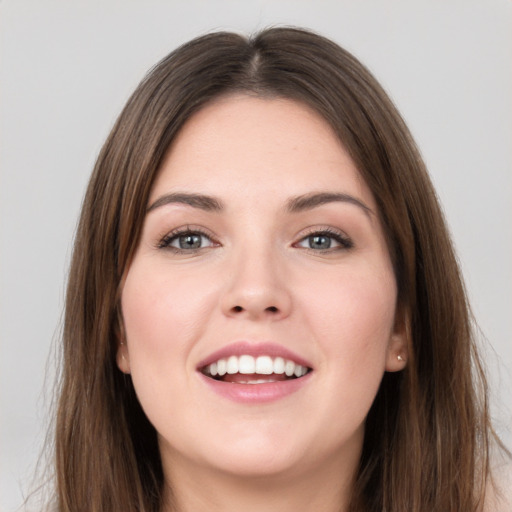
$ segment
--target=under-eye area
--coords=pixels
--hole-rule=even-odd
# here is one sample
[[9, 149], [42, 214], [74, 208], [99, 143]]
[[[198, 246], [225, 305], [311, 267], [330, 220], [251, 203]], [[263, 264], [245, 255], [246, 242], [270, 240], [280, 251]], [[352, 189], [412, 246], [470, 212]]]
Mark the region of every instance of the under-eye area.
[[280, 357], [242, 355], [238, 356], [233, 355], [227, 358], [222, 358], [201, 368], [200, 371], [206, 376], [218, 381], [241, 384], [260, 384], [284, 381], [301, 378], [312, 371], [311, 368], [298, 364], [291, 360]]

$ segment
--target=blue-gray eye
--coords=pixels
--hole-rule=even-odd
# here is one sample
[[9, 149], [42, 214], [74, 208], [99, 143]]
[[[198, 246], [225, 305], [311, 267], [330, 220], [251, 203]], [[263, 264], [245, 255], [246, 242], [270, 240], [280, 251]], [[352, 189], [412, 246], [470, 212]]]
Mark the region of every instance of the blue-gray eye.
[[349, 249], [353, 247], [352, 241], [347, 237], [341, 234], [328, 232], [317, 232], [309, 235], [300, 240], [296, 245], [299, 247], [317, 251], [325, 251], [341, 249]]
[[193, 251], [208, 247], [212, 247], [214, 244], [210, 238], [210, 237], [200, 232], [192, 231], [183, 231], [183, 232], [174, 234], [172, 233], [166, 236], [159, 244], [159, 248], [171, 248], [180, 251]]
[[181, 249], [199, 249], [202, 245], [202, 235], [196, 234], [195, 233], [191, 234], [179, 235], [171, 245], [177, 246]]
[[331, 248], [332, 244], [332, 237], [325, 235], [314, 235], [307, 237], [308, 245], [309, 243], [309, 248], [314, 249], [325, 250]]

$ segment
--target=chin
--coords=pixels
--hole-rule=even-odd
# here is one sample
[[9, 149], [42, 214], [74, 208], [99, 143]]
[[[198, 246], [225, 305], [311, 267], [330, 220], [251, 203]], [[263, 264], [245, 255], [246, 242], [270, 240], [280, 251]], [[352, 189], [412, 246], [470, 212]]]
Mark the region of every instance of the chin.
[[[237, 435], [232, 431], [224, 431], [223, 435], [202, 436], [202, 442], [193, 441], [182, 444], [179, 453], [174, 450], [164, 441], [160, 443], [162, 454], [166, 459], [165, 452], [170, 450], [168, 461], [173, 465], [172, 458], [174, 463], [187, 462], [196, 467], [233, 477], [258, 478], [285, 476], [296, 472], [297, 468], [304, 466], [304, 450], [299, 439], [293, 440], [288, 433], [274, 425], [273, 433], [263, 428], [258, 430], [254, 427], [243, 435]], [[186, 450], [187, 443], [190, 449]]]
[[278, 453], [274, 450], [267, 453], [247, 453], [225, 459], [219, 464], [218, 462], [212, 467], [215, 471], [219, 471], [229, 476], [254, 480], [271, 478], [273, 479], [290, 477], [297, 473], [299, 468], [303, 471], [304, 467], [300, 462], [297, 456], [290, 454]]

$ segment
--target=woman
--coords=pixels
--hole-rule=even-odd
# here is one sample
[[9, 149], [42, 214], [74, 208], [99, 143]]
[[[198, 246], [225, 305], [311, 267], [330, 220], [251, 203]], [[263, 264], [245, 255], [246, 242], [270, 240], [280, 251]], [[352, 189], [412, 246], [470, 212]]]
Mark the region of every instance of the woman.
[[161, 511], [240, 510], [447, 511], [482, 510], [489, 481], [489, 448], [494, 439], [488, 416], [485, 380], [475, 348], [467, 299], [447, 230], [429, 178], [407, 128], [382, 88], [356, 59], [330, 41], [304, 30], [282, 28], [266, 30], [249, 40], [235, 34], [219, 33], [196, 39], [172, 53], [152, 70], [129, 100], [101, 151], [84, 202], [69, 279], [64, 334], [64, 365], [56, 430], [56, 476], [58, 511]]

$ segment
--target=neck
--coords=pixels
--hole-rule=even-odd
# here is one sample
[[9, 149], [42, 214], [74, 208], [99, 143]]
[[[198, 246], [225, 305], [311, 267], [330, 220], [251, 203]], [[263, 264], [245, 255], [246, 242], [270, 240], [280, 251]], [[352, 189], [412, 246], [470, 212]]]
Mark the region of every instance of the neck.
[[331, 512], [345, 512], [348, 508], [359, 454], [348, 459], [328, 461], [313, 470], [283, 474], [259, 476], [241, 476], [222, 472], [215, 468], [198, 467], [195, 465], [175, 464], [173, 471], [166, 471], [166, 488], [164, 492], [164, 506], [161, 512], [262, 512], [296, 512], [297, 510]]

